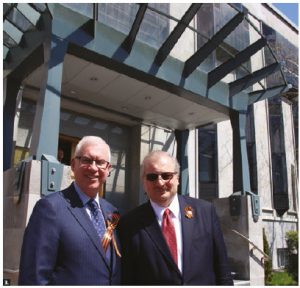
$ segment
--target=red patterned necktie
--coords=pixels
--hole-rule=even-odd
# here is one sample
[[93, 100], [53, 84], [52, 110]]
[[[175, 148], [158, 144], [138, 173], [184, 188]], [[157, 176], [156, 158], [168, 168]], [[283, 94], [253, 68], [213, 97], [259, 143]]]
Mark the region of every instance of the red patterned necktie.
[[168, 209], [167, 208], [164, 212], [163, 216], [162, 225], [162, 232], [169, 247], [171, 253], [176, 264], [178, 263], [177, 254], [177, 243], [175, 230], [172, 219], [171, 218], [171, 211]]

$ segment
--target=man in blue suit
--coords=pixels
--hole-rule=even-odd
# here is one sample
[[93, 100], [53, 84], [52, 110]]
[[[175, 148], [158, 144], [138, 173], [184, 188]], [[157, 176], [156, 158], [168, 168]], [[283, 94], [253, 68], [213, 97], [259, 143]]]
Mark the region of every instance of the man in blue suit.
[[147, 155], [143, 162], [141, 172], [144, 188], [150, 200], [146, 203], [136, 208], [121, 218], [119, 227], [122, 247], [122, 283], [128, 285], [234, 285], [228, 263], [226, 249], [216, 213], [212, 205], [208, 202], [190, 197], [177, 195], [177, 189], [179, 182], [179, 165], [176, 159], [171, 156], [166, 152], [160, 151], [154, 151]]
[[[21, 254], [19, 280], [19, 285], [120, 285], [121, 273], [121, 262], [118, 248], [119, 242], [114, 230], [118, 220], [118, 210], [106, 201], [98, 196], [99, 189], [105, 181], [111, 169], [110, 160], [110, 149], [106, 142], [99, 137], [93, 136], [86, 136], [81, 139], [76, 148], [74, 157], [71, 162], [71, 166], [75, 180], [67, 189], [54, 193], [39, 200], [35, 206], [25, 231]], [[99, 231], [103, 232], [106, 244], [103, 246]], [[95, 211], [90, 207], [92, 199], [96, 201]], [[93, 212], [97, 214], [98, 219], [95, 220]], [[107, 229], [107, 225], [113, 229]], [[98, 222], [97, 226], [93, 225]]]

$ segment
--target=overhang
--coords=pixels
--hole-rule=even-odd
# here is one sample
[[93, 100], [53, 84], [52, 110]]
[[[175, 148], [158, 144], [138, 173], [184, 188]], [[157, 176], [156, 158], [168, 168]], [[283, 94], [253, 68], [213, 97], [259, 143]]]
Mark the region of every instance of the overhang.
[[[260, 100], [275, 96], [289, 89], [277, 60], [267, 41], [257, 29], [252, 17], [245, 9], [241, 9], [233, 4], [221, 4], [231, 11], [230, 19], [222, 19], [220, 27], [207, 37], [202, 32], [200, 27], [196, 28], [191, 25], [197, 20], [197, 13], [205, 7], [201, 3], [185, 5], [180, 17], [156, 9], [150, 4], [136, 4], [136, 14], [131, 26], [127, 33], [119, 31], [107, 24], [58, 4], [4, 4], [4, 77], [24, 66], [24, 60], [31, 55], [35, 55], [50, 32], [48, 25], [52, 22], [52, 36], [67, 42], [68, 47], [64, 65], [64, 72], [62, 86], [62, 99], [98, 106], [103, 109], [152, 123], [169, 127], [173, 129], [188, 129], [210, 122], [217, 122], [228, 118], [229, 110], [245, 111], [248, 105]], [[139, 32], [148, 12], [167, 19], [174, 24], [158, 48], [139, 39]], [[186, 33], [191, 33], [205, 42], [187, 56], [179, 59], [174, 52]], [[249, 45], [233, 52], [228, 48], [227, 39], [241, 27], [247, 27], [251, 35]], [[38, 87], [39, 70], [35, 68], [43, 61], [38, 61], [29, 75], [23, 75], [25, 85]], [[215, 53], [224, 53], [227, 57], [222, 61], [218, 60], [208, 69], [202, 64]], [[268, 64], [259, 66], [257, 61], [267, 52], [270, 60]], [[270, 87], [266, 78], [276, 73], [278, 83]], [[27, 23], [26, 30], [19, 21], [20, 17]], [[35, 39], [34, 43], [30, 42], [31, 37]], [[92, 85], [91, 79], [95, 80]]]

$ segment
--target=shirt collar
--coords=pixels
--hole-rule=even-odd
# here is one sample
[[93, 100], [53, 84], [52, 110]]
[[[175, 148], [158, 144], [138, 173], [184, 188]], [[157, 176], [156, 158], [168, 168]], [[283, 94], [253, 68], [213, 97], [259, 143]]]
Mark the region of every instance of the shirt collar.
[[[89, 197], [83, 192], [82, 191], [76, 182], [74, 180], [74, 186], [75, 190], [77, 193], [84, 206], [86, 206], [88, 202], [91, 198]], [[99, 206], [99, 201], [98, 196], [97, 194], [94, 200], [98, 203]]]
[[175, 218], [181, 219], [180, 218], [180, 209], [179, 205], [178, 196], [176, 193], [172, 201], [168, 207], [163, 207], [154, 202], [150, 199], [150, 202], [153, 209], [159, 221], [161, 221], [163, 216], [164, 211], [168, 208], [171, 211]]

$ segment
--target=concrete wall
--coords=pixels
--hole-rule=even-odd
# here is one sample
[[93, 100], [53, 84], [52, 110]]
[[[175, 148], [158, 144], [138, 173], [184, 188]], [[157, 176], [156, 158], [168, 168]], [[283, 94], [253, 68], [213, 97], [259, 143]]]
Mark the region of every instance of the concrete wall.
[[230, 120], [227, 121], [224, 121], [217, 124], [217, 134], [218, 156], [218, 184], [219, 198], [229, 197], [233, 192], [233, 140], [232, 129]]
[[[3, 177], [3, 193], [4, 197], [3, 204], [3, 267], [4, 275], [3, 277], [11, 280], [11, 285], [16, 285], [18, 276], [21, 250], [24, 231], [36, 202], [40, 199], [41, 166], [39, 161], [34, 160], [28, 162], [24, 170], [23, 179], [19, 190], [16, 184], [16, 179], [18, 179], [18, 173], [15, 167], [4, 172]], [[62, 189], [70, 185], [72, 180], [70, 168], [65, 165], [63, 172], [63, 179], [61, 187]]]
[[276, 31], [277, 31], [294, 45], [295, 45], [297, 48], [299, 44], [298, 39], [298, 34], [290, 28], [280, 19], [276, 13], [272, 13], [270, 10], [263, 6], [257, 3], [243, 3], [244, 6], [248, 8], [250, 12], [254, 14], [255, 16], [256, 17], [264, 22], [269, 26], [275, 28], [276, 26]]
[[240, 196], [241, 212], [239, 216], [230, 216], [230, 205], [229, 198], [215, 199], [213, 202], [220, 220], [221, 226], [223, 232], [228, 253], [228, 255], [232, 271], [236, 273], [236, 279], [241, 280], [250, 280], [250, 286], [264, 285], [264, 280], [263, 255], [259, 250], [252, 248], [257, 247], [263, 251], [262, 230], [262, 225], [261, 221], [255, 222], [253, 220], [251, 210], [251, 198], [248, 196]]
[[270, 143], [268, 123], [268, 104], [267, 100], [263, 100], [254, 104], [254, 121], [255, 133], [257, 165], [257, 171], [260, 173], [257, 173], [258, 189], [258, 193], [261, 198], [261, 209], [272, 209], [272, 191], [271, 158]]

